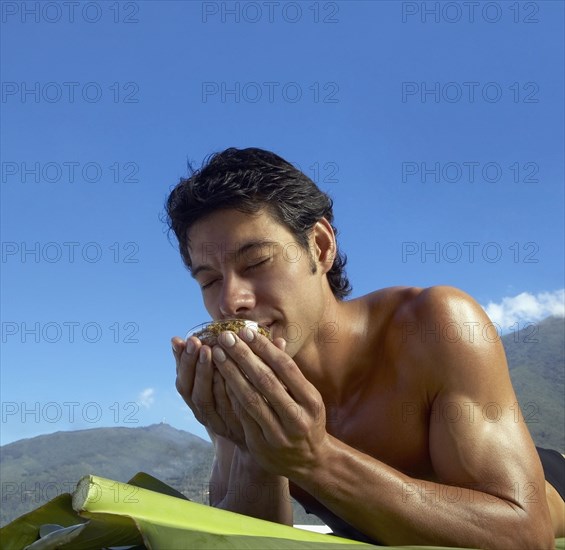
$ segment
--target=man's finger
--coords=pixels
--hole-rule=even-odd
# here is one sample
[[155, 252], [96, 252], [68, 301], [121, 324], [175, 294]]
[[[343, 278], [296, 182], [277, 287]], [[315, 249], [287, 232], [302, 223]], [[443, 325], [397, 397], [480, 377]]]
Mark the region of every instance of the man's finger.
[[211, 349], [207, 346], [200, 346], [198, 353], [198, 359], [194, 367], [194, 381], [191, 395], [191, 399], [195, 407], [198, 420], [217, 434], [222, 436], [227, 435], [226, 425], [224, 421], [217, 411], [213, 391], [213, 375], [214, 369], [211, 359]]
[[235, 394], [229, 385], [225, 385], [226, 393], [233, 406], [234, 410], [236, 410], [241, 423], [241, 427], [243, 431], [242, 436], [242, 440], [246, 448], [249, 448], [247, 443], [251, 437], [255, 439], [259, 437], [264, 440], [263, 432], [261, 428], [244, 407], [240, 405]]
[[[286, 403], [288, 394], [298, 403], [306, 405], [311, 402], [312, 392], [313, 386], [306, 379], [291, 357], [274, 344], [266, 337], [255, 331], [248, 329], [243, 329], [240, 333], [241, 338], [253, 353], [259, 357], [263, 361], [282, 383], [283, 392], [278, 392], [269, 399], [273, 402]], [[268, 383], [270, 379], [266, 375], [264, 381]]]
[[213, 379], [213, 392], [215, 403], [215, 409], [225, 425], [225, 432], [224, 436], [237, 444], [243, 443], [244, 435], [241, 425], [241, 421], [234, 408], [232, 403], [228, 397], [225, 382], [219, 371], [214, 368]]
[[[226, 349], [214, 348], [216, 364], [223, 362], [223, 367], [227, 370], [230, 380], [236, 380], [239, 375], [242, 379], [247, 378], [248, 384], [244, 384], [240, 382], [238, 386], [231, 386], [235, 390], [239, 390], [236, 394], [241, 404], [245, 407], [259, 407], [261, 412], [265, 412], [263, 400], [273, 404], [285, 403], [292, 400], [284, 386], [270, 367], [263, 362], [241, 339], [232, 333], [227, 332], [220, 335], [219, 342]], [[232, 364], [236, 370], [231, 369]]]
[[171, 340], [172, 352], [175, 359], [176, 365], [176, 371], [178, 375], [178, 371], [180, 362], [180, 355], [184, 350], [185, 342], [180, 339], [180, 338], [175, 336]]
[[249, 419], [262, 426], [265, 421], [274, 417], [272, 410], [263, 397], [264, 395], [259, 388], [255, 387], [252, 380], [247, 378], [239, 367], [231, 358], [227, 357], [223, 360], [219, 361], [219, 354], [215, 353], [215, 363], [226, 382], [226, 386], [237, 401], [242, 410], [241, 420], [244, 425]]

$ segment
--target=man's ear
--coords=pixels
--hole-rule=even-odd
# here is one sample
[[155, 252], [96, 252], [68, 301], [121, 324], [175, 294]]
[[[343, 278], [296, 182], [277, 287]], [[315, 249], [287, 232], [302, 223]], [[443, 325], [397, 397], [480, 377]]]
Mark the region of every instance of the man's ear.
[[330, 223], [325, 218], [321, 218], [314, 226], [311, 233], [311, 241], [313, 248], [314, 258], [316, 262], [320, 267], [323, 273], [327, 273], [333, 265], [337, 252], [337, 245], [335, 235]]

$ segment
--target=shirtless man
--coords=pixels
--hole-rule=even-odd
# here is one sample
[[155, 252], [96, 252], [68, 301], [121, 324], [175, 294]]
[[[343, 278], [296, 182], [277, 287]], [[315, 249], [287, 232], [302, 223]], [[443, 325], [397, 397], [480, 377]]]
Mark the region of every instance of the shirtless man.
[[345, 259], [337, 249], [331, 200], [309, 179], [277, 155], [258, 149], [228, 149], [209, 160], [207, 165], [173, 189], [167, 204], [170, 225], [176, 234], [182, 258], [201, 288], [204, 303], [213, 320], [236, 317], [268, 325], [275, 342], [250, 329], [222, 333], [213, 350], [194, 337], [172, 339], [177, 371], [177, 390], [214, 440], [216, 456], [210, 483], [210, 505], [292, 526], [290, 494], [340, 535], [387, 545], [420, 544], [485, 548], [553, 548], [555, 536], [564, 536], [565, 504], [555, 487], [545, 481], [542, 464], [517, 404], [500, 338], [482, 308], [466, 294], [452, 287], [387, 288], [353, 300], [344, 300], [350, 289], [344, 270]]

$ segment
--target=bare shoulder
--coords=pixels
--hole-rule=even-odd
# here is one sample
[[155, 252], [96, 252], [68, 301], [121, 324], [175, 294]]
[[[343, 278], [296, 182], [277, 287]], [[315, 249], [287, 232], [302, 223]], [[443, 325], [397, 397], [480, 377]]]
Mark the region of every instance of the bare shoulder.
[[[368, 306], [372, 323], [379, 318], [385, 320], [387, 327], [402, 329], [410, 334], [416, 330], [425, 332], [437, 328], [446, 333], [448, 338], [461, 327], [473, 327], [475, 322], [481, 324], [481, 328], [488, 325], [489, 330], [495, 328], [482, 308], [470, 295], [459, 289], [451, 286], [434, 286], [426, 288], [419, 287], [398, 286], [381, 289], [367, 295], [360, 299]], [[430, 342], [436, 339], [431, 337]]]
[[449, 286], [434, 286], [426, 288], [411, 288], [401, 289], [402, 298], [399, 302], [393, 318], [395, 327], [399, 328], [406, 344], [409, 340], [414, 346], [418, 343], [432, 346], [458, 343], [462, 345], [469, 344], [478, 345], [482, 342], [492, 344], [500, 341], [496, 326], [491, 321], [481, 306], [467, 293], [457, 288]]
[[427, 288], [397, 287], [389, 290], [389, 298], [393, 303], [387, 335], [388, 340], [398, 349], [399, 356], [417, 363], [420, 368], [426, 368], [427, 374], [433, 377], [440, 376], [444, 382], [450, 373], [459, 377], [466, 371], [469, 377], [476, 377], [478, 369], [487, 369], [492, 372], [497, 371], [503, 377], [508, 370], [503, 346], [497, 329], [483, 309], [469, 294], [457, 288], [449, 286], [434, 286]]
[[447, 321], [457, 319], [462, 320], [471, 317], [479, 317], [486, 319], [487, 317], [480, 305], [467, 293], [457, 288], [450, 286], [433, 286], [428, 288], [414, 287], [396, 287], [391, 290], [399, 294], [402, 300], [397, 311], [397, 319], [405, 321]]

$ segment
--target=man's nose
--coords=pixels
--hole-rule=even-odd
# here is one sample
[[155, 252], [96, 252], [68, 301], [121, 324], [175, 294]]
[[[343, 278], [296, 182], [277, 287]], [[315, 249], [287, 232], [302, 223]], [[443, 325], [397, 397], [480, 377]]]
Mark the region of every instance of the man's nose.
[[255, 298], [253, 290], [242, 280], [235, 276], [228, 276], [224, 278], [222, 285], [222, 291], [220, 296], [219, 309], [223, 317], [229, 317], [238, 316], [247, 310], [252, 310], [255, 305]]

